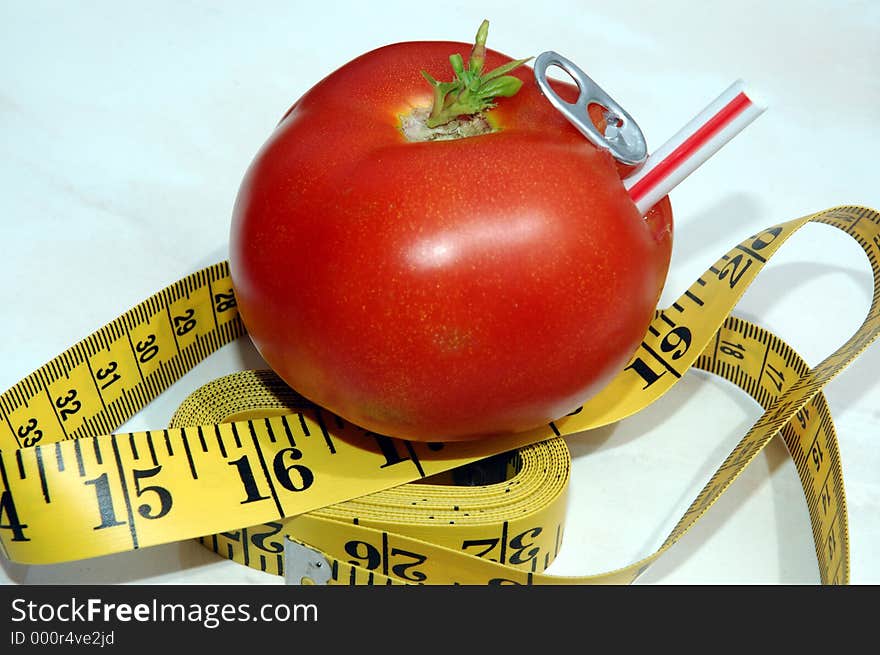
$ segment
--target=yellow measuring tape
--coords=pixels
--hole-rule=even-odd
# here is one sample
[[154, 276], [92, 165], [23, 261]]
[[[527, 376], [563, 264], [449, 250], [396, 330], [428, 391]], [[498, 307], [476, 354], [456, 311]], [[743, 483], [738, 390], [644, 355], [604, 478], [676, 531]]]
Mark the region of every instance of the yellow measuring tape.
[[[53, 359], [0, 396], [0, 546], [11, 561], [36, 564], [75, 560], [194, 537], [223, 556], [265, 571], [283, 575], [285, 542], [289, 538], [320, 552], [332, 582], [344, 584], [433, 583], [583, 584], [632, 582], [696, 522], [771, 439], [780, 434], [798, 470], [810, 516], [822, 583], [849, 582], [847, 514], [836, 436], [821, 389], [880, 335], [880, 212], [851, 205], [835, 208], [768, 228], [737, 245], [717, 261], [669, 308], [659, 311], [630, 363], [602, 392], [570, 415], [531, 432], [474, 442], [428, 443], [402, 441], [367, 432], [303, 400], [269, 372], [243, 372], [207, 384], [185, 400], [166, 429], [127, 433], [113, 431], [212, 351], [244, 334], [225, 262], [211, 266], [171, 285]], [[741, 387], [766, 410], [715, 472], [656, 553], [626, 567], [599, 575], [566, 578], [544, 574], [561, 544], [570, 461], [563, 437], [621, 420], [660, 398], [692, 366], [713, 372]], [[866, 320], [845, 344], [812, 369], [784, 341], [731, 313], [740, 296], [786, 239], [809, 221], [841, 228], [863, 247], [874, 273], [874, 295]]]

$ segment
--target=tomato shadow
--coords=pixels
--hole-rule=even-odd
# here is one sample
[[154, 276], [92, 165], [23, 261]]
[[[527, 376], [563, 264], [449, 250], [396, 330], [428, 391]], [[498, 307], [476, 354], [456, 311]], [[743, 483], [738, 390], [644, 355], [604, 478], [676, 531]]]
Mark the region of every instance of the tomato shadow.
[[[757, 196], [743, 192], [733, 192], [725, 195], [710, 205], [689, 214], [675, 217], [674, 236], [674, 256], [676, 260], [689, 261], [698, 256], [702, 258], [708, 252], [721, 254], [747, 236], [756, 230], [749, 226], [755, 225], [759, 229], [770, 225], [772, 221], [765, 223], [764, 211]], [[720, 226], [738, 226], [739, 235], [727, 229], [721, 229]]]

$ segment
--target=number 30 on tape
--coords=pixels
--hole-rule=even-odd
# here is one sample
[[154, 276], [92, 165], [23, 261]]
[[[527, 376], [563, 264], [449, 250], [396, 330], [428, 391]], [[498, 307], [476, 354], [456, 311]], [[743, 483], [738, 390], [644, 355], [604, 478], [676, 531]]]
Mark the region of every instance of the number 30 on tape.
[[[403, 441], [367, 432], [304, 400], [268, 371], [236, 373], [207, 384], [185, 400], [167, 428], [134, 433], [113, 432], [204, 357], [244, 334], [225, 262], [197, 272], [169, 286], [51, 360], [0, 396], [0, 544], [8, 560], [36, 564], [74, 560], [191, 538], [240, 563], [279, 575], [342, 584], [570, 584], [631, 582], [690, 529], [773, 437], [781, 435], [797, 468], [808, 507], [822, 583], [849, 582], [849, 552], [846, 503], [834, 427], [821, 389], [880, 335], [880, 213], [860, 206], [837, 207], [771, 227], [736, 245], [702, 275], [668, 308], [658, 311], [642, 343], [623, 371], [597, 396], [564, 418], [527, 433], [475, 442], [429, 443]], [[563, 437], [621, 420], [660, 398], [692, 366], [723, 376], [752, 396], [766, 410], [714, 473], [657, 551], [625, 568], [591, 576], [561, 577], [543, 573], [560, 549], [570, 460]], [[873, 300], [864, 323], [840, 348], [812, 369], [781, 339], [731, 313], [744, 291], [786, 239], [809, 221], [841, 228], [863, 247], [874, 274]]]

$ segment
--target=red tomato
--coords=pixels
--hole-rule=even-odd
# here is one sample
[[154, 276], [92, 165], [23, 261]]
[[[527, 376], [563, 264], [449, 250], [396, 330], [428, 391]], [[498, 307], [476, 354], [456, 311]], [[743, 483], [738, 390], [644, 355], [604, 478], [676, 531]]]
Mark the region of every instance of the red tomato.
[[[519, 92], [486, 113], [496, 132], [448, 141], [409, 142], [401, 132], [401, 115], [431, 103], [432, 90], [419, 71], [448, 80], [450, 54], [468, 52], [470, 44], [448, 42], [412, 42], [385, 46], [355, 59], [314, 86], [287, 113], [249, 167], [234, 207], [229, 260], [238, 306], [254, 344], [275, 372], [302, 395], [360, 426], [377, 433], [421, 440], [452, 440], [529, 429], [558, 418], [578, 407], [624, 367], [643, 337], [663, 287], [671, 255], [672, 213], [666, 198], [643, 219], [624, 190], [614, 159], [589, 143], [544, 99], [526, 66], [511, 73], [525, 82]], [[486, 55], [486, 70], [512, 60], [490, 49]]]

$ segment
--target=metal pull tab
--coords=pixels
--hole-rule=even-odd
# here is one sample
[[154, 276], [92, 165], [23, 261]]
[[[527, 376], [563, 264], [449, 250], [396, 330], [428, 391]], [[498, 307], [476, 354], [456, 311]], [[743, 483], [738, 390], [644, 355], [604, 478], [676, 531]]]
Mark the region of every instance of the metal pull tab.
[[[534, 73], [538, 86], [554, 107], [559, 111], [585, 136], [596, 146], [609, 152], [620, 162], [627, 165], [638, 165], [644, 162], [647, 157], [647, 146], [643, 133], [632, 117], [612, 98], [585, 73], [571, 61], [553, 51], [546, 51], [537, 57], [534, 64]], [[575, 103], [570, 103], [562, 99], [551, 87], [547, 78], [547, 71], [550, 66], [558, 66], [570, 75], [575, 81], [579, 90], [579, 95]], [[588, 106], [595, 103], [605, 108], [607, 126], [604, 134], [600, 133], [589, 117]]]

